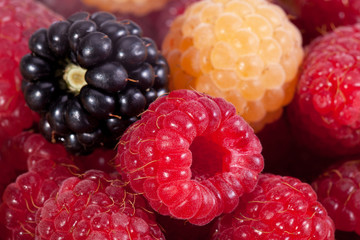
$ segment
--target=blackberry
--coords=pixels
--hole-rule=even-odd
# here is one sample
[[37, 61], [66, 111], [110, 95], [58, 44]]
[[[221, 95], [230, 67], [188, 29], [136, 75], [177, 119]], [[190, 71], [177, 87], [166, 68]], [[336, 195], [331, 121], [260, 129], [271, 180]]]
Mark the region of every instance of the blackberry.
[[42, 28], [33, 33], [29, 41], [30, 54], [25, 55], [21, 60], [20, 69], [23, 79], [22, 89], [27, 104], [34, 111], [40, 114], [39, 130], [49, 142], [62, 142], [70, 153], [79, 155], [89, 153], [99, 147], [114, 147], [117, 140], [129, 125], [138, 120], [138, 115], [144, 111], [158, 96], [167, 92], [169, 69], [166, 59], [161, 55], [155, 43], [152, 39], [143, 36], [143, 31], [136, 23], [130, 20], [117, 21], [114, 15], [106, 12], [98, 12], [91, 14], [83, 11], [70, 16], [67, 20], [54, 22], [48, 29]]

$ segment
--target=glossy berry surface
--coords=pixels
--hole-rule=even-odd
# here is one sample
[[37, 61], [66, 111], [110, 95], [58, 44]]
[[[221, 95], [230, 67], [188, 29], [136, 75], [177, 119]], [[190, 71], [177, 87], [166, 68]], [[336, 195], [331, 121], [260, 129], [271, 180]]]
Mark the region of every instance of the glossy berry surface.
[[319, 201], [323, 204], [330, 216], [334, 221], [336, 229], [338, 230], [350, 232], [355, 232], [360, 236], [360, 220], [358, 216], [360, 209], [359, 205], [360, 199], [360, 190], [359, 186], [360, 170], [360, 160], [349, 160], [344, 162], [336, 164], [325, 171], [312, 183], [312, 185], [318, 195]]
[[316, 39], [308, 48], [301, 70], [297, 89], [294, 100], [290, 106], [288, 113], [292, 128], [295, 134], [296, 139], [301, 145], [310, 149], [319, 154], [331, 156], [349, 155], [359, 153], [360, 135], [358, 131], [360, 124], [360, 93], [358, 83], [360, 81], [359, 74], [359, 62], [358, 57], [360, 49], [359, 38], [360, 40], [360, 25], [352, 25], [354, 26], [340, 27], [333, 32]]
[[167, 90], [169, 68], [166, 60], [160, 53], [155, 43], [152, 39], [143, 36], [142, 29], [134, 22], [130, 20], [117, 21], [115, 15], [107, 12], [96, 12], [91, 14], [86, 12], [79, 12], [70, 16], [67, 20], [54, 22], [48, 29], [42, 28], [33, 33], [29, 42], [30, 53], [22, 57], [20, 64], [20, 71], [23, 78], [22, 88], [27, 105], [40, 115], [39, 130], [48, 141], [55, 143], [62, 143], [69, 152], [75, 155], [88, 154], [98, 147], [114, 147], [118, 138], [129, 124], [135, 121], [148, 105]]
[[142, 197], [126, 190], [126, 184], [119, 179], [109, 176], [105, 173], [98, 170], [91, 170], [86, 172], [78, 177], [71, 177], [63, 181], [56, 196], [50, 197], [38, 211], [36, 218], [37, 224], [35, 238], [46, 239], [51, 239], [58, 238], [71, 240], [90, 239], [149, 239], [157, 239], [161, 240], [165, 239], [160, 229], [157, 225], [154, 216], [147, 209], [146, 204]]
[[240, 200], [239, 206], [231, 213], [222, 216], [214, 223], [214, 233], [212, 239], [224, 240], [227, 239], [256, 239], [260, 240], [264, 239], [288, 239], [311, 240], [334, 240], [334, 226], [333, 222], [322, 205], [317, 200], [316, 194], [309, 184], [304, 183], [295, 178], [289, 177], [282, 177], [277, 175], [267, 174], [260, 175], [258, 184], [253, 192], [244, 195]]
[[[34, 122], [38, 121], [38, 116], [32, 113], [25, 103], [24, 98], [20, 90], [22, 78], [18, 69], [20, 60], [23, 55], [29, 52], [27, 45], [32, 32], [39, 28], [49, 26], [53, 21], [60, 20], [61, 17], [37, 2], [28, 0], [21, 1], [11, 0], [0, 1], [0, 64], [1, 62], [0, 74], [0, 144], [7, 138], [16, 135], [24, 129], [30, 128]], [[43, 16], [40, 18], [35, 16]]]
[[56, 196], [56, 194], [60, 183], [64, 180], [78, 172], [78, 169], [70, 159], [62, 158], [58, 154], [58, 158], [41, 158], [42, 153], [40, 151], [36, 151], [38, 156], [33, 155], [28, 157], [29, 170], [17, 177], [16, 181], [8, 185], [2, 197], [3, 198], [3, 202], [0, 207], [0, 223], [7, 228], [10, 233], [10, 240], [21, 239], [34, 239], [36, 226], [35, 217], [38, 210], [50, 196]]
[[323, 35], [328, 32], [330, 32], [340, 26], [351, 25], [360, 22], [359, 13], [360, 15], [360, 3], [356, 0], [315, 0], [311, 1], [303, 0], [276, 0], [280, 5], [287, 9], [292, 16], [292, 20], [298, 27], [301, 31], [304, 38], [304, 43], [307, 44], [311, 42], [315, 37]]
[[239, 113], [257, 132], [267, 123], [273, 122], [281, 116], [283, 109], [292, 99], [297, 79], [296, 75], [303, 57], [302, 40], [300, 32], [288, 19], [284, 11], [276, 5], [264, 0], [234, 0], [228, 0], [222, 1], [212, 0], [195, 2], [188, 7], [185, 12], [174, 20], [170, 29], [163, 42], [162, 51], [168, 60], [171, 72], [170, 89], [194, 89], [212, 96], [221, 97], [234, 104]]
[[[0, 196], [2, 196], [4, 191], [9, 184], [15, 181], [17, 176], [27, 171], [27, 161], [28, 153], [24, 146], [26, 142], [32, 134], [31, 132], [24, 131], [16, 135], [8, 138], [4, 142], [0, 148]], [[0, 202], [2, 202], [2, 199], [0, 199]]]
[[124, 177], [130, 181], [130, 185], [135, 192], [143, 193], [153, 209], [164, 215], [169, 215], [178, 219], [185, 219], [196, 225], [204, 225], [208, 223], [220, 214], [231, 212], [237, 205], [241, 195], [252, 190], [256, 184], [258, 174], [263, 170], [263, 158], [261, 154], [261, 145], [252, 128], [237, 114], [234, 106], [220, 98], [215, 98], [189, 90], [176, 90], [152, 103], [139, 121], [130, 126], [120, 140], [118, 147], [118, 155], [115, 160], [118, 171], [124, 174]]
[[[0, 211], [0, 225], [4, 227], [9, 233], [9, 240], [22, 239], [34, 239], [36, 226], [35, 219], [36, 212], [49, 197], [56, 193], [61, 182], [69, 177], [77, 176], [84, 171], [91, 169], [98, 169], [110, 173], [116, 172], [112, 161], [116, 152], [106, 149], [96, 149], [92, 154], [84, 156], [74, 156], [69, 154], [62, 145], [49, 143], [43, 136], [37, 133], [24, 132], [7, 140], [0, 152], [0, 162], [5, 165], [1, 167], [0, 190], [4, 186], [5, 192], [3, 195], [3, 204]], [[18, 177], [15, 182], [16, 175]]]

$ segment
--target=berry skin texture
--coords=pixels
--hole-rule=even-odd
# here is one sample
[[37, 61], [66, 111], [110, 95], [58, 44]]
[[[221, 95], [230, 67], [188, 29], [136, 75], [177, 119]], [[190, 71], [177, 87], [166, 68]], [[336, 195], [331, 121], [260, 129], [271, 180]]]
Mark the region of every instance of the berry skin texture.
[[56, 196], [57, 191], [62, 181], [77, 174], [78, 169], [70, 159], [58, 158], [40, 158], [41, 153], [37, 152], [38, 156], [31, 166], [29, 163], [29, 170], [17, 177], [16, 181], [8, 185], [3, 194], [3, 202], [0, 206], [0, 223], [6, 227], [9, 232], [10, 240], [22, 239], [26, 240], [34, 239], [36, 226], [35, 219], [36, 214], [39, 208], [42, 207], [45, 201], [52, 196]]
[[234, 106], [221, 98], [215, 98], [189, 90], [174, 90], [168, 95], [157, 99], [142, 115], [141, 119], [129, 127], [120, 140], [118, 147], [118, 155], [115, 160], [118, 171], [124, 174], [124, 179], [128, 179], [133, 190], [138, 193], [143, 193], [154, 210], [164, 215], [169, 215], [178, 219], [184, 219], [195, 225], [204, 225], [208, 223], [220, 214], [230, 212], [237, 206], [240, 196], [250, 191], [255, 187], [258, 175], [264, 167], [263, 158], [261, 154], [262, 147], [252, 128], [237, 114]]
[[304, 60], [302, 65], [296, 92], [293, 102], [290, 104], [288, 114], [292, 129], [299, 144], [319, 154], [326, 156], [342, 156], [360, 153], [359, 145], [360, 143], [360, 133], [358, 130], [360, 126], [360, 94], [359, 85], [360, 79], [359, 75], [360, 71], [358, 57], [360, 53], [360, 24], [350, 26], [340, 27], [332, 32], [316, 39], [308, 46]]
[[217, 219], [214, 225], [214, 234], [212, 239], [223, 240], [233, 239], [234, 240], [250, 239], [263, 240], [283, 239], [310, 240], [334, 240], [334, 223], [328, 215], [325, 209], [317, 200], [316, 194], [310, 185], [292, 177], [283, 177], [278, 175], [266, 174], [260, 175], [258, 184], [253, 192], [246, 194], [241, 198], [238, 206], [232, 213], [224, 215]]
[[52, 23], [48, 29], [42, 28], [32, 34], [29, 41], [29, 48], [32, 52], [23, 56], [20, 63], [20, 71], [23, 77], [22, 89], [26, 103], [34, 111], [40, 114], [39, 131], [48, 141], [62, 143], [70, 153], [75, 155], [88, 154], [97, 148], [104, 147], [113, 148], [119, 137], [129, 125], [138, 119], [138, 115], [146, 109], [148, 105], [167, 90], [168, 74], [168, 66], [166, 60], [161, 54], [153, 40], [143, 36], [143, 31], [135, 22], [128, 20], [117, 21], [116, 16], [107, 12], [96, 12], [91, 14], [86, 12], [79, 12], [72, 15], [65, 20]]
[[126, 184], [119, 179], [112, 177], [101, 171], [97, 170], [91, 170], [86, 172], [78, 177], [71, 177], [67, 179], [62, 183], [56, 196], [54, 196], [46, 201], [43, 206], [38, 212], [36, 218], [37, 225], [35, 238], [44, 240], [51, 239], [65, 239], [70, 240], [93, 239], [104, 239], [165, 240], [163, 235], [155, 220], [155, 215], [146, 209], [146, 203], [141, 196], [131, 193], [125, 189]]
[[359, 216], [360, 208], [359, 204], [360, 200], [360, 189], [359, 185], [360, 179], [360, 160], [349, 160], [337, 164], [331, 167], [321, 174], [312, 184], [318, 196], [320, 202], [323, 204], [330, 216], [334, 221], [336, 229], [339, 230], [349, 232], [355, 232], [360, 236], [360, 221]]
[[[2, 196], [5, 189], [7, 185], [15, 181], [17, 176], [27, 171], [27, 160], [28, 154], [24, 148], [24, 144], [29, 138], [33, 133], [24, 131], [20, 133], [7, 139], [0, 148], [0, 196]], [[0, 198], [0, 203], [2, 200]]]
[[95, 0], [81, 0], [86, 5], [100, 9], [104, 11], [124, 13], [127, 14], [132, 14], [136, 16], [143, 16], [153, 11], [162, 9], [166, 4], [169, 0], [155, 0], [157, 1], [151, 0], [99, 0], [101, 1]]
[[61, 17], [51, 11], [41, 4], [30, 0], [19, 1], [15, 0], [3, 0], [0, 3], [0, 62], [1, 66], [0, 73], [0, 144], [8, 138], [15, 135], [23, 130], [31, 127], [34, 121], [38, 121], [38, 116], [30, 111], [26, 105], [22, 94], [20, 90], [21, 80], [22, 79], [18, 68], [21, 57], [30, 51], [26, 47], [31, 34], [35, 30], [41, 27], [45, 27], [51, 24], [51, 22], [62, 19]]
[[304, 40], [304, 44], [308, 44], [316, 37], [332, 31], [339, 26], [355, 24], [360, 21], [359, 17], [360, 13], [360, 2], [356, 0], [315, 0], [311, 1], [305, 0], [276, 0], [279, 5], [286, 8], [292, 16], [292, 20], [297, 27], [301, 30]]
[[302, 40], [300, 32], [288, 19], [285, 13], [280, 7], [265, 0], [212, 0], [193, 3], [186, 9], [184, 14], [175, 19], [162, 45], [162, 51], [169, 63], [171, 76], [169, 83], [170, 90], [181, 89], [193, 89], [217, 97], [222, 97], [234, 104], [238, 112], [257, 132], [267, 123], [273, 122], [281, 116], [284, 106], [290, 102], [293, 96], [297, 78], [298, 68], [303, 58]]

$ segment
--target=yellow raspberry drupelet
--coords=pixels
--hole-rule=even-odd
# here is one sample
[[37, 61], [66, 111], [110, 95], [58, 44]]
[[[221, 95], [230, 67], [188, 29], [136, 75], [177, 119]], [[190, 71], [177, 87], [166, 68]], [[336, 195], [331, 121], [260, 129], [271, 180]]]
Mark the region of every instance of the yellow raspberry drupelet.
[[131, 14], [139, 16], [143, 16], [153, 11], [158, 10], [165, 6], [169, 0], [82, 0], [85, 5], [96, 7], [104, 11], [124, 13]]
[[187, 88], [196, 90], [217, 97], [222, 97], [231, 102], [236, 106], [238, 112], [257, 132], [266, 124], [274, 121], [281, 116], [283, 109], [292, 99], [295, 89], [298, 69], [304, 55], [301, 35], [299, 31], [288, 19], [284, 11], [276, 5], [263, 0], [203, 0], [190, 5], [183, 14], [175, 19], [163, 43], [162, 50], [169, 63], [171, 72], [170, 86], [171, 90]]

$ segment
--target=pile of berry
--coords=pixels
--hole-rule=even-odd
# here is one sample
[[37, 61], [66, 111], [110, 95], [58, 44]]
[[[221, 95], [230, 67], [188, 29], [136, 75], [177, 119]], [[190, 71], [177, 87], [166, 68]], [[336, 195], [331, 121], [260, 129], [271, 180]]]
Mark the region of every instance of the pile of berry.
[[59, 239], [74, 240], [120, 239], [133, 240], [276, 240], [360, 240], [360, 6], [358, 0], [164, 0], [160, 1], [138, 0], [78, 0], [70, 2], [41, 0], [0, 0], [0, 239], [9, 240]]

